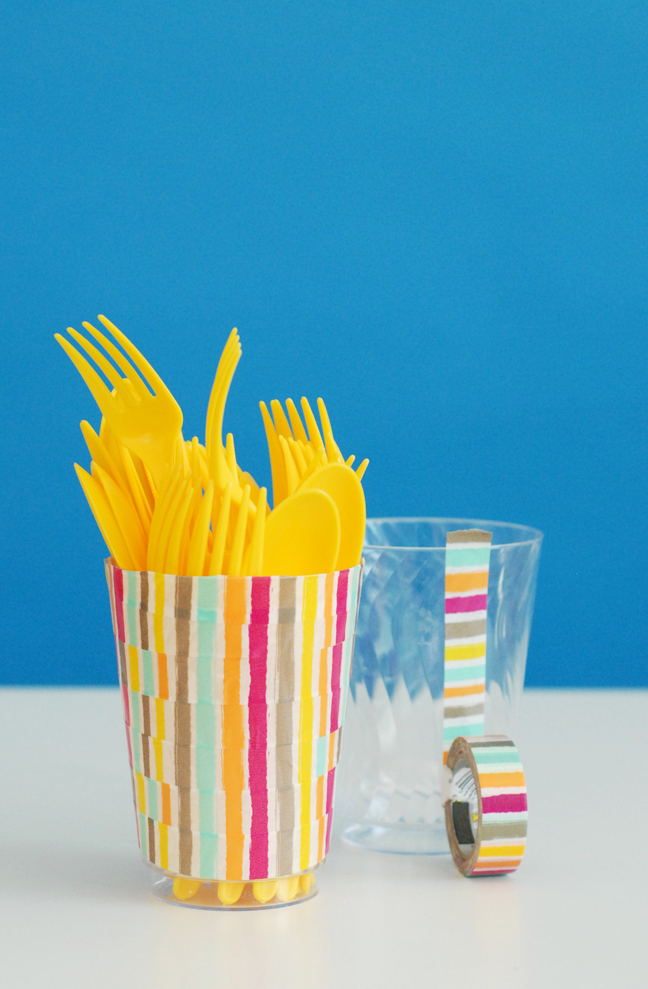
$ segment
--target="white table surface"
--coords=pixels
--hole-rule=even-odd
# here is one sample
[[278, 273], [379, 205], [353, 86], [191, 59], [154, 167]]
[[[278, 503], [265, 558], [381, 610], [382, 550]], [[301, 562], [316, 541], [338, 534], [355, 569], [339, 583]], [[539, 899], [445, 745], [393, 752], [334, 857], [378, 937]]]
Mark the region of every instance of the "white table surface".
[[354, 849], [336, 837], [320, 876], [320, 894], [311, 901], [282, 909], [239, 914], [181, 909], [158, 901], [148, 891], [148, 871], [139, 861], [119, 697], [116, 690], [12, 690], [0, 690], [0, 985], [8, 987], [158, 989], [217, 987], [263, 989], [432, 986], [511, 987], [648, 987], [648, 692], [526, 692], [518, 742], [529, 786], [530, 830], [528, 850], [518, 875], [468, 881], [457, 873], [449, 857], [390, 856]]

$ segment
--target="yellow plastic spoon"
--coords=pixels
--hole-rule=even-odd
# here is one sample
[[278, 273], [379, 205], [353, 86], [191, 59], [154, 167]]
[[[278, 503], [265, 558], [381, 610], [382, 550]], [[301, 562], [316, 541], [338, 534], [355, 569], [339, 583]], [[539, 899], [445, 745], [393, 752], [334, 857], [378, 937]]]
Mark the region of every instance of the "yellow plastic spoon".
[[173, 892], [176, 898], [183, 901], [187, 900], [196, 895], [202, 884], [200, 881], [176, 877], [173, 882]]
[[217, 894], [221, 902], [225, 905], [232, 905], [239, 900], [247, 883], [242, 882], [222, 881], [218, 883]]
[[366, 523], [366, 506], [364, 492], [360, 480], [355, 472], [344, 463], [329, 463], [308, 477], [299, 488], [300, 492], [315, 489], [323, 491], [330, 495], [335, 502], [339, 513], [341, 529], [341, 536], [339, 550], [334, 569], [341, 570], [352, 567], [360, 562]]
[[305, 575], [333, 572], [338, 557], [340, 542], [340, 516], [334, 500], [329, 494], [321, 490], [313, 489], [299, 491], [285, 499], [266, 519], [263, 564], [263, 575]]
[[277, 892], [278, 884], [278, 880], [265, 880], [261, 881], [255, 881], [253, 884], [253, 895], [259, 902], [266, 903], [273, 899]]
[[277, 891], [276, 895], [278, 900], [282, 902], [288, 902], [295, 898], [299, 890], [300, 880], [299, 874], [295, 876], [283, 878], [278, 881]]

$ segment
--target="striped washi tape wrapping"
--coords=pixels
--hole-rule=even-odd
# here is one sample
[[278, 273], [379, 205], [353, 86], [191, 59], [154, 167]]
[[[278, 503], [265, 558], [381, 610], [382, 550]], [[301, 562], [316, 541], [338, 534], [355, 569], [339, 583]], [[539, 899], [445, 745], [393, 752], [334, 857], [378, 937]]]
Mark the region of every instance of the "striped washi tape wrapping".
[[525, 850], [528, 818], [527, 794], [523, 769], [516, 746], [506, 735], [495, 736], [459, 737], [454, 740], [447, 757], [444, 799], [446, 824], [451, 852], [457, 868], [466, 876], [498, 875], [514, 872], [519, 866]]
[[106, 562], [141, 851], [147, 860], [171, 873], [198, 879], [251, 880], [291, 875], [313, 867], [325, 857], [329, 847], [335, 778], [355, 634], [362, 566], [329, 574], [298, 577], [189, 577], [124, 571]]
[[486, 659], [488, 581], [492, 532], [476, 529], [447, 532], [445, 566], [445, 642], [444, 685], [444, 764], [454, 738], [467, 734], [476, 735], [484, 733], [484, 710]]

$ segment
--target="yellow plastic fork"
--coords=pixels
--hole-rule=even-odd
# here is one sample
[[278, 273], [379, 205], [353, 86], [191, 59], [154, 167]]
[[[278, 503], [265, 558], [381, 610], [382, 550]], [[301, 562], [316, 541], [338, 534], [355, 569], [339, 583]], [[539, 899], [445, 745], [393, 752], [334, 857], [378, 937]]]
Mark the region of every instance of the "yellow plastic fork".
[[[167, 465], [171, 463], [175, 446], [182, 427], [183, 417], [180, 407], [158, 374], [122, 332], [103, 316], [99, 315], [99, 319], [132, 360], [133, 365], [107, 337], [89, 323], [82, 324], [104, 349], [103, 353], [80, 334], [70, 328], [69, 332], [109, 380], [115, 391], [114, 396], [94, 368], [70, 342], [59, 334], [55, 334], [56, 339], [74, 363], [97, 403], [115, 437], [144, 462], [158, 488], [164, 478]], [[125, 375], [125, 380], [105, 355], [109, 355]]]

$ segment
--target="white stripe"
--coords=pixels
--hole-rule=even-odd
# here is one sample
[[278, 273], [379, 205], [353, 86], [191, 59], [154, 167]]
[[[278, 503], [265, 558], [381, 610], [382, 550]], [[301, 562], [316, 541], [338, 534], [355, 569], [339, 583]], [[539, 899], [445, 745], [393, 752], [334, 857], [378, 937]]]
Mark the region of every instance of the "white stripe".
[[486, 774], [497, 773], [519, 772], [523, 771], [521, 763], [501, 763], [483, 764], [477, 763], [477, 767], [480, 775]]
[[459, 660], [449, 660], [444, 663], [448, 669], [459, 670], [479, 664], [484, 665], [485, 656], [484, 656], [473, 659]]
[[461, 549], [491, 549], [491, 540], [487, 541], [458, 541], [446, 542], [446, 550]]
[[459, 567], [455, 566], [445, 566], [445, 574], [461, 574], [484, 573], [488, 573], [488, 565], [480, 564], [482, 565], [476, 565]]
[[450, 638], [446, 635], [445, 641], [446, 645], [472, 645], [481, 643], [485, 644], [486, 640], [486, 635], [483, 633], [478, 635], [465, 637], [454, 637]]
[[453, 697], [448, 697], [444, 698], [444, 709], [458, 706], [473, 707], [479, 704], [483, 704], [485, 699], [485, 694], [481, 691], [480, 693], [461, 695]]
[[462, 622], [469, 620], [485, 619], [487, 617], [487, 613], [486, 609], [481, 611], [477, 611], [453, 613], [447, 613], [445, 616], [445, 623], [450, 624]]
[[495, 847], [503, 845], [517, 845], [526, 846], [527, 837], [512, 837], [502, 836], [502, 837], [490, 839], [482, 839], [481, 844], [481, 848]]
[[478, 715], [472, 715], [450, 718], [446, 718], [444, 722], [445, 726], [452, 726], [456, 727], [461, 726], [468, 726], [483, 723], [484, 717], [483, 712]]
[[487, 592], [487, 588], [479, 588], [466, 591], [451, 592], [446, 590], [445, 597], [447, 599], [468, 598], [478, 596], [484, 596]]
[[526, 787], [481, 787], [482, 798], [497, 796], [526, 794]]
[[516, 812], [504, 813], [500, 812], [494, 813], [483, 812], [483, 823], [488, 823], [489, 825], [502, 824], [514, 824], [528, 822], [528, 811], [518, 811]]

